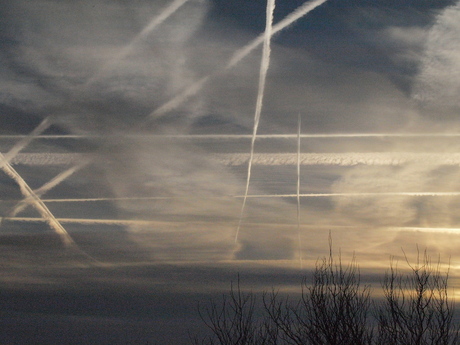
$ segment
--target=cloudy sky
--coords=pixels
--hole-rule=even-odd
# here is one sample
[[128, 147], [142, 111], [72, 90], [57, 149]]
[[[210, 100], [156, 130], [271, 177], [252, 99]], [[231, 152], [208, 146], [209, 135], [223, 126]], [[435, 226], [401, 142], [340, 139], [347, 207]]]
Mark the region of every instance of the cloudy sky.
[[329, 230], [337, 250], [347, 259], [355, 253], [360, 266], [372, 277], [388, 264], [390, 256], [414, 253], [416, 244], [451, 262], [454, 277], [460, 264], [460, 219], [457, 208], [460, 200], [460, 127], [457, 119], [460, 63], [460, 3], [453, 0], [281, 0], [276, 2], [271, 23], [264, 0], [182, 0], [92, 1], [16, 0], [0, 4], [0, 188], [1, 304], [2, 326], [11, 330], [0, 335], [9, 339], [42, 339], [43, 343], [80, 338], [82, 328], [91, 341], [112, 343], [129, 339], [186, 342], [188, 329], [196, 328], [196, 302], [228, 288], [238, 271], [247, 285], [255, 289], [296, 286], [318, 257], [327, 253]]

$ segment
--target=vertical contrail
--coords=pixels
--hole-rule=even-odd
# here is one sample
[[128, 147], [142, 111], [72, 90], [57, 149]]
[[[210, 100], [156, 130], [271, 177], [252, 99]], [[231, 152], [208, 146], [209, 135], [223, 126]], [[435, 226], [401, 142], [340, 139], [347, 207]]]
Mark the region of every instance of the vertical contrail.
[[[272, 27], [272, 35], [273, 35], [282, 30], [296, 21], [307, 14], [314, 9], [322, 4], [328, 0], [316, 0], [305, 3]], [[263, 43], [265, 38], [263, 37], [266, 36], [262, 34], [254, 40], [242, 48], [236, 51], [226, 66], [226, 69], [230, 69], [237, 64], [253, 50]]]
[[51, 121], [50, 117], [46, 117], [30, 134], [23, 138], [14, 145], [3, 157], [3, 159], [7, 162], [11, 162], [11, 160], [31, 142], [34, 138], [42, 133], [51, 125]]
[[299, 256], [300, 266], [301, 270], [303, 268], [302, 257], [302, 244], [301, 240], [300, 219], [300, 157], [301, 147], [300, 143], [301, 143], [300, 139], [301, 129], [301, 117], [299, 112], [298, 118], [298, 122], [297, 145], [297, 226], [298, 234]]
[[[56, 176], [51, 180], [39, 188], [33, 191], [37, 197], [40, 197], [47, 192], [59, 184], [77, 171], [81, 169], [89, 163], [85, 161], [66, 170], [62, 172]], [[29, 205], [34, 203], [35, 201], [33, 196], [29, 196], [18, 203], [9, 214], [10, 217], [14, 217], [25, 209]]]
[[109, 72], [118, 62], [124, 59], [127, 55], [131, 53], [136, 44], [143, 40], [168, 18], [172, 15], [189, 0], [174, 0], [161, 11], [159, 15], [155, 16], [142, 31], [133, 38], [130, 43], [120, 50], [106, 65], [102, 67], [98, 73], [88, 80], [85, 84], [86, 86], [92, 83], [101, 77], [105, 73]]
[[54, 231], [60, 236], [61, 240], [65, 246], [76, 246], [76, 244], [68, 233], [63, 227], [56, 219], [46, 206], [41, 200], [33, 191], [29, 186], [9, 163], [5, 160], [4, 156], [0, 152], [0, 168], [17, 183], [24, 197], [32, 199], [34, 206], [40, 214], [47, 222]]
[[[160, 117], [179, 106], [187, 99], [201, 90], [206, 82], [211, 78], [218, 75], [222, 72], [219, 71], [202, 78], [195, 82], [158, 109], [155, 110], [148, 115], [147, 120], [154, 118]], [[272, 35], [282, 30], [310, 12], [311, 11], [328, 0], [316, 0], [305, 3], [272, 27], [271, 34]], [[265, 37], [265, 32], [242, 48], [237, 50], [226, 65], [223, 71], [226, 71], [232, 68], [239, 63], [242, 59], [248, 55], [261, 44], [264, 43]]]
[[275, 6], [275, 0], [267, 0], [266, 19], [266, 25], [263, 44], [263, 50], [260, 68], [258, 91], [254, 120], [253, 134], [251, 140], [250, 158], [248, 164], [248, 168], [245, 195], [242, 206], [238, 225], [235, 237], [235, 242], [237, 242], [240, 228], [242, 223], [243, 215], [248, 193], [250, 181], [252, 165], [252, 161], [254, 154], [254, 149], [260, 118], [262, 108], [267, 74], [270, 63], [270, 51], [271, 53], [270, 45], [272, 33], [273, 17]]

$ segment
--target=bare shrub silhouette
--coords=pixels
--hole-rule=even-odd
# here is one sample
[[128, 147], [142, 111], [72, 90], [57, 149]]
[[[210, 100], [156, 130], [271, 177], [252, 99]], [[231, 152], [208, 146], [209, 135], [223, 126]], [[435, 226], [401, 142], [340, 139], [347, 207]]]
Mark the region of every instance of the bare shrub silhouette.
[[[201, 340], [193, 339], [193, 344], [222, 345], [362, 345], [445, 345], [460, 344], [459, 335], [459, 325], [454, 322], [454, 305], [448, 294], [448, 285], [449, 271], [442, 273], [439, 259], [434, 266], [425, 250], [422, 256], [418, 251], [416, 263], [412, 265], [405, 255], [408, 273], [404, 273], [396, 267], [393, 258], [382, 282], [383, 299], [371, 298], [371, 286], [361, 284], [359, 268], [354, 257], [346, 267], [339, 256], [335, 262], [330, 239], [328, 256], [318, 260], [310, 283], [305, 277], [301, 284], [301, 298], [297, 301], [291, 301], [289, 297], [281, 298], [279, 292], [273, 290], [269, 293], [263, 293], [261, 306], [257, 305], [256, 295], [251, 292], [245, 293], [241, 291], [239, 279], [235, 290], [232, 284], [229, 296], [224, 296], [221, 304], [212, 301], [210, 306], [200, 311], [200, 316], [212, 333], [209, 337]], [[256, 317], [258, 307], [262, 316]]]
[[384, 302], [378, 307], [378, 329], [377, 344], [423, 345], [427, 344], [446, 345], [459, 343], [459, 325], [453, 323], [454, 309], [453, 303], [448, 296], [448, 282], [449, 272], [441, 273], [439, 258], [434, 266], [425, 249], [422, 257], [418, 251], [416, 265], [411, 264], [405, 255], [406, 261], [411, 271], [407, 274], [401, 273], [395, 266], [394, 261], [390, 262], [390, 267], [384, 278], [382, 285], [384, 296]]

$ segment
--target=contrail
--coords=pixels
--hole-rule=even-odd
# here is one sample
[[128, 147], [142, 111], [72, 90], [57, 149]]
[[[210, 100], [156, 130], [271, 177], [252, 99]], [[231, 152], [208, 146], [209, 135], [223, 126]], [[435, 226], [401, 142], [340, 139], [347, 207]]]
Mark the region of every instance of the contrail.
[[[301, 138], [375, 138], [387, 137], [406, 138], [413, 138], [460, 137], [460, 133], [334, 133], [330, 134], [324, 133], [320, 134], [301, 134]], [[252, 134], [126, 134], [122, 137], [131, 138], [144, 138], [148, 139], [165, 138], [192, 139], [240, 139], [251, 138]], [[36, 139], [52, 140], [71, 139], [88, 139], [101, 138], [101, 135], [76, 135], [68, 134], [66, 135], [35, 135]], [[297, 139], [297, 134], [258, 134], [258, 138], [269, 139], [271, 138], [276, 139]], [[28, 136], [22, 135], [0, 135], [0, 139], [21, 139]]]
[[[166, 112], [174, 109], [183, 103], [186, 99], [200, 91], [206, 82], [212, 77], [219, 75], [223, 71], [218, 71], [202, 78], [191, 85], [164, 105], [150, 113], [147, 118], [147, 120], [163, 116]], [[311, 11], [328, 0], [317, 0], [306, 3], [293, 12], [278, 23], [271, 27], [270, 31], [272, 35], [282, 30], [310, 12]], [[266, 30], [265, 32], [242, 48], [236, 51], [224, 68], [224, 72], [238, 64], [242, 59], [248, 55], [261, 44], [264, 43], [266, 36]]]
[[159, 15], [153, 18], [143, 30], [132, 39], [132, 41], [123, 48], [104, 66], [91, 78], [84, 84], [87, 86], [95, 81], [100, 78], [103, 74], [108, 72], [113, 69], [115, 65], [128, 56], [132, 51], [136, 44], [137, 44], [147, 37], [152, 32], [167, 19], [172, 15], [189, 0], [173, 0], [170, 4], [163, 8]]
[[[460, 192], [364, 192], [362, 193], [316, 193], [298, 194], [270, 194], [248, 195], [247, 198], [297, 198], [298, 195], [301, 198], [309, 198], [332, 197], [358, 197], [381, 196], [404, 196], [427, 197], [444, 197], [448, 196], [453, 197], [460, 197]], [[242, 198], [245, 196], [233, 196], [236, 198]]]
[[[128, 226], [157, 225], [172, 224], [169, 222], [165, 222], [150, 220], [137, 220], [115, 219], [102, 219], [80, 218], [60, 218], [56, 220], [64, 224], [70, 224], [93, 225], [115, 225]], [[41, 222], [45, 221], [41, 218], [23, 217], [5, 217], [2, 219], [6, 221], [29, 222]], [[156, 231], [163, 231], [168, 232], [172, 230], [169, 228], [165, 228], [163, 229], [156, 229]]]
[[[87, 165], [89, 163], [85, 161], [66, 170], [62, 172], [56, 176], [51, 180], [39, 188], [33, 191], [37, 197], [40, 197], [47, 192], [52, 189], [73, 174]], [[10, 217], [14, 217], [25, 209], [29, 205], [33, 204], [35, 202], [34, 198], [31, 196], [24, 199], [16, 205], [10, 213], [9, 212]]]
[[[205, 76], [192, 84], [191, 86], [187, 88], [181, 93], [155, 110], [148, 116], [147, 120], [150, 118], [156, 118], [160, 117], [169, 112], [175, 109], [179, 106], [189, 98], [201, 90], [206, 82], [209, 80], [210, 76]], [[143, 121], [140, 126], [144, 125]]]
[[243, 199], [242, 208], [240, 214], [239, 221], [235, 237], [235, 242], [237, 242], [238, 236], [242, 221], [245, 206], [249, 189], [252, 165], [252, 159], [254, 155], [254, 147], [262, 109], [267, 74], [270, 63], [270, 54], [271, 52], [270, 45], [272, 33], [273, 17], [275, 6], [275, 0], [267, 0], [266, 19], [266, 25], [263, 44], [263, 50], [260, 69], [259, 77], [258, 92], [254, 120], [253, 135], [251, 139], [250, 159], [248, 165], [247, 178], [245, 192], [245, 198]]
[[[358, 165], [391, 166], [397, 166], [410, 163], [417, 163], [427, 165], [445, 165], [456, 166], [460, 165], [460, 153], [437, 153], [439, 152], [427, 153], [397, 152], [349, 152], [345, 153], [305, 153], [301, 154], [300, 161], [300, 165], [354, 166]], [[286, 153], [262, 153], [253, 155], [242, 153], [234, 154], [214, 154], [213, 158], [224, 165], [235, 166], [244, 165], [251, 161], [253, 165], [277, 166], [286, 165], [294, 165], [298, 164], [298, 158], [296, 154]]]
[[[404, 196], [427, 197], [460, 197], [460, 192], [367, 192], [363, 193], [321, 193], [287, 194], [248, 194], [245, 198], [310, 198], [333, 197], [357, 197], [380, 196]], [[224, 195], [214, 196], [204, 195], [202, 196], [194, 194], [196, 195], [182, 196], [168, 196], [146, 197], [118, 197], [96, 198], [80, 198], [58, 199], [40, 199], [45, 203], [64, 203], [87, 202], [114, 201], [137, 201], [183, 199], [195, 199], [199, 197], [210, 199], [244, 198], [244, 195]], [[18, 202], [18, 200], [2, 200], [2, 202]]]
[[50, 117], [46, 117], [31, 133], [27, 135], [22, 137], [22, 139], [15, 144], [3, 157], [6, 162], [11, 162], [17, 154], [21, 151], [33, 140], [42, 133], [51, 125], [51, 121]]
[[[172, 229], [164, 227], [166, 225], [171, 224], [171, 222], [167, 222], [148, 220], [135, 220], [97, 219], [63, 218], [59, 218], [58, 221], [62, 223], [74, 224], [91, 225], [97, 224], [114, 225], [164, 225], [160, 228], [154, 230], [157, 232], [159, 231], [170, 232]], [[443, 232], [460, 233], [460, 228], [420, 227], [386, 227], [386, 229], [394, 231], [409, 231], [432, 232]], [[43, 222], [44, 218], [20, 217], [5, 217], [2, 219], [6, 221], [27, 222]], [[332, 225], [308, 225], [309, 227], [322, 228], [354, 228], [354, 226]], [[278, 223], [277, 225], [282, 225], [282, 223]]]
[[[305, 3], [272, 27], [271, 32], [272, 36], [277, 33], [307, 14], [314, 9], [327, 1], [328, 0], [317, 0]], [[229, 69], [233, 67], [237, 64], [245, 57], [260, 45], [264, 42], [265, 37], [264, 33], [244, 47], [236, 51], [226, 66], [226, 69]]]
[[301, 240], [300, 215], [300, 168], [301, 164], [300, 163], [301, 143], [300, 139], [301, 127], [301, 121], [300, 112], [298, 115], [298, 125], [297, 152], [297, 225], [298, 235], [299, 253], [300, 269], [304, 268], [303, 267], [302, 258], [302, 244]]
[[408, 231], [419, 232], [440, 233], [447, 233], [460, 234], [460, 228], [445, 228], [425, 227], [391, 227], [390, 230], [397, 231]]
[[17, 183], [22, 193], [25, 198], [32, 198], [34, 206], [40, 214], [46, 221], [53, 230], [60, 236], [61, 240], [65, 246], [76, 246], [76, 244], [68, 233], [63, 227], [56, 219], [46, 206], [10, 164], [5, 160], [4, 156], [0, 152], [0, 168]]
[[[352, 166], [358, 165], [391, 166], [397, 166], [410, 163], [418, 163], [426, 165], [439, 165], [460, 166], [460, 153], [432, 152], [345, 152], [343, 153], [302, 153], [300, 156], [300, 165], [319, 165]], [[75, 153], [19, 153], [11, 160], [10, 164], [15, 165], [19, 164], [37, 166], [48, 165], [71, 165], [83, 160], [87, 159], [87, 155]], [[291, 165], [298, 165], [298, 155], [293, 153], [254, 153], [252, 157], [252, 165], [274, 166]], [[210, 158], [223, 165], [234, 166], [246, 165], [251, 159], [251, 153], [217, 153], [210, 155]], [[79, 163], [71, 169], [75, 169], [80, 163]], [[260, 139], [258, 134], [256, 139]]]
[[33, 166], [42, 165], [65, 165], [74, 164], [79, 161], [85, 158], [85, 154], [73, 153], [50, 153], [18, 153], [15, 157], [11, 159], [10, 163], [13, 165], [21, 164], [24, 165], [35, 165]]

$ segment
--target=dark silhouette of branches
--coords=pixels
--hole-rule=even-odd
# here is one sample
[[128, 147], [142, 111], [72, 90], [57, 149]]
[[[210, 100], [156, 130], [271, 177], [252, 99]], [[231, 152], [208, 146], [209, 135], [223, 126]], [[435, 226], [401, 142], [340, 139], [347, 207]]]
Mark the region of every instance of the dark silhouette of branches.
[[[343, 265], [340, 254], [336, 262], [333, 256], [331, 239], [329, 245], [329, 256], [318, 260], [310, 283], [305, 277], [301, 284], [301, 299], [292, 302], [288, 297], [282, 298], [276, 290], [262, 294], [262, 304], [258, 307], [255, 294], [241, 292], [239, 277], [235, 290], [232, 284], [229, 296], [224, 297], [221, 304], [212, 302], [210, 306], [200, 311], [200, 316], [212, 333], [208, 338], [200, 341], [194, 339], [193, 344], [246, 345], [258, 344], [263, 345], [433, 345], [445, 345], [460, 344], [458, 324], [454, 323], [454, 305], [448, 295], [448, 282], [449, 272], [442, 273], [439, 259], [434, 266], [425, 250], [422, 256], [418, 251], [416, 263], [412, 265], [405, 255], [409, 271], [404, 274], [396, 267], [393, 258], [382, 282], [383, 299], [372, 302], [370, 286], [361, 284], [359, 268], [354, 257], [348, 265]], [[371, 306], [375, 310], [371, 314]]]
[[440, 268], [440, 262], [433, 266], [430, 258], [425, 251], [422, 256], [418, 252], [416, 264], [412, 265], [405, 255], [406, 262], [410, 268], [409, 274], [400, 273], [392, 260], [389, 269], [384, 278], [382, 286], [385, 299], [378, 311], [378, 344], [397, 344], [418, 345], [433, 344], [446, 345], [459, 343], [459, 326], [453, 323], [454, 306], [448, 296], [448, 280], [449, 272], [442, 274]]
[[242, 292], [240, 285], [240, 280], [238, 276], [236, 291], [232, 282], [229, 296], [223, 296], [221, 305], [211, 302], [211, 306], [198, 310], [201, 318], [205, 324], [212, 332], [212, 336], [200, 341], [196, 339], [192, 340], [193, 344], [205, 344], [212, 345], [216, 344], [225, 345], [254, 345], [258, 344], [265, 345], [273, 345], [277, 344], [276, 339], [278, 330], [269, 319], [259, 321], [254, 318], [255, 305], [256, 301], [255, 295], [251, 292], [247, 293]]
[[309, 285], [307, 279], [303, 279], [301, 300], [296, 304], [276, 302], [276, 296], [272, 294], [269, 302], [264, 304], [269, 317], [281, 331], [281, 337], [286, 343], [299, 345], [304, 344], [331, 344], [352, 345], [371, 344], [372, 330], [368, 323], [368, 313], [370, 305], [370, 288], [366, 286], [361, 286], [359, 270], [354, 258], [348, 266], [344, 267], [339, 256], [339, 262], [335, 263], [332, 251], [332, 245], [330, 241], [330, 249], [329, 256], [318, 261], [313, 276], [313, 281]]

